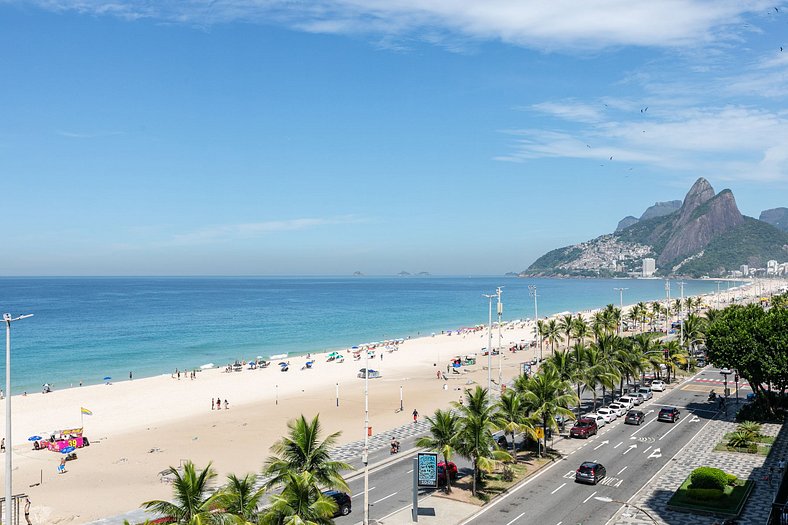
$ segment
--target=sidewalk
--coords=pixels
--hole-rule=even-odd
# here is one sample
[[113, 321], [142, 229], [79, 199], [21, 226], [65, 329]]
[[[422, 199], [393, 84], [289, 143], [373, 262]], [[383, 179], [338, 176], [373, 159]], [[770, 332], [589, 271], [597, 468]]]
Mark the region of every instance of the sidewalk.
[[[736, 426], [733, 416], [712, 420], [704, 431], [700, 433], [658, 474], [656, 478], [632, 498], [629, 502], [648, 511], [660, 525], [710, 525], [720, 522], [722, 518], [674, 511], [667, 508], [668, 500], [694, 469], [700, 466], [709, 466], [721, 469], [742, 479], [750, 479], [757, 482], [742, 513], [736, 520], [740, 525], [748, 524], [761, 525], [767, 522], [772, 502], [779, 486], [779, 479], [775, 479], [770, 485], [763, 477], [772, 466], [777, 473], [777, 462], [788, 454], [788, 437], [785, 432], [780, 432], [782, 424], [764, 424], [762, 432], [766, 435], [779, 437], [773, 445], [771, 454], [766, 458], [760, 455], [713, 451], [714, 446], [722, 440], [725, 434], [734, 430]], [[654, 521], [633, 507], [622, 507], [607, 524], [614, 525], [653, 525]]]

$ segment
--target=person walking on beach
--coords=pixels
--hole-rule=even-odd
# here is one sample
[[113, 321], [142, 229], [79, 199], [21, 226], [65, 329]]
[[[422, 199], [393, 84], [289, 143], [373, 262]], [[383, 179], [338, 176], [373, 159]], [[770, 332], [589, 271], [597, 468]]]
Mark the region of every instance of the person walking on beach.
[[224, 405], [225, 410], [229, 410], [229, 401], [226, 399], [225, 398]]
[[221, 399], [217, 397], [216, 402], [216, 409], [219, 410], [221, 409]]
[[415, 408], [412, 413], [413, 417], [414, 424], [417, 423], [418, 418], [419, 414], [417, 410]]
[[24, 515], [27, 525], [32, 525], [30, 518], [30, 509], [31, 503], [30, 499], [26, 497], [25, 502], [24, 511]]
[[5, 438], [1, 438], [3, 439], [0, 442], [0, 452], [5, 452], [6, 449], [5, 444]]
[[215, 409], [214, 398], [212, 398], [211, 401], [211, 410], [214, 410]]
[[129, 380], [132, 380], [133, 379], [133, 375], [131, 370], [129, 373]]

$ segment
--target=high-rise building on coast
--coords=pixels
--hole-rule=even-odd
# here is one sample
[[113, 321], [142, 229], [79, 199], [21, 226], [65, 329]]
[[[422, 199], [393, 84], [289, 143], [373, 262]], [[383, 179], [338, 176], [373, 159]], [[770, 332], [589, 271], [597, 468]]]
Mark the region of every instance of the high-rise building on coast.
[[644, 258], [642, 262], [642, 277], [652, 277], [656, 271], [655, 260], [654, 258]]

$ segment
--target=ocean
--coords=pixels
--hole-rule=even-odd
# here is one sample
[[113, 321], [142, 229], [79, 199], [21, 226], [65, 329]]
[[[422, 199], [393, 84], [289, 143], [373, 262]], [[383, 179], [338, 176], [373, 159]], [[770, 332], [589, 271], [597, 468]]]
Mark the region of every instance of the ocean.
[[[540, 317], [564, 311], [574, 312], [619, 303], [619, 293], [613, 288], [625, 287], [624, 304], [665, 298], [663, 280], [545, 279], [524, 279], [500, 277], [410, 277], [360, 277], [272, 278], [268, 277], [54, 278], [0, 278], [0, 313], [35, 316], [12, 324], [12, 393], [39, 391], [45, 382], [57, 388], [99, 383], [107, 376], [117, 380], [157, 375], [213, 363], [220, 366], [236, 360], [286, 353], [291, 355], [345, 348], [362, 343], [421, 335], [488, 322], [488, 299], [482, 296], [502, 286], [503, 320], [534, 318], [534, 302], [527, 286], [536, 285]], [[716, 281], [686, 281], [684, 296], [717, 291]], [[679, 297], [679, 285], [671, 282], [671, 297]], [[1, 360], [0, 377], [5, 378], [5, 360]]]

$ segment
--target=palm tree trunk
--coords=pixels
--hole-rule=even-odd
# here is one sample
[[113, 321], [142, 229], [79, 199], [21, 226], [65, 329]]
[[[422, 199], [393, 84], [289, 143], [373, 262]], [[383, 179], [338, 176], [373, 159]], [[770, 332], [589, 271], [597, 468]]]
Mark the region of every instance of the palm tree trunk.
[[472, 495], [476, 497], [476, 487], [477, 471], [477, 467], [476, 458], [474, 457], [472, 461], [473, 472], [472, 489]]
[[444, 460], [446, 476], [446, 481], [447, 493], [451, 493], [451, 479], [449, 470], [448, 466], [449, 464], [448, 457], [444, 454], [443, 456]]

